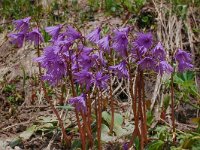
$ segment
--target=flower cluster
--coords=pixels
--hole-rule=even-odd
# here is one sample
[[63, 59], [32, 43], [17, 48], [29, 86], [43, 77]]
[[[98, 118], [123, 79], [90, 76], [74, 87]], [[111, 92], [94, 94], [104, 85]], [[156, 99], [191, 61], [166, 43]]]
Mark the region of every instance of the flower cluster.
[[37, 28], [33, 28], [32, 32], [31, 30], [30, 32], [30, 23], [29, 23], [31, 19], [31, 17], [28, 17], [26, 18], [14, 21], [13, 22], [14, 26], [15, 24], [15, 31], [16, 29], [17, 33], [12, 33], [8, 35], [11, 40], [10, 42], [16, 46], [20, 48], [21, 47], [23, 46], [24, 41], [28, 41], [33, 42], [35, 46], [39, 45], [40, 43], [44, 41], [43, 37], [39, 31], [39, 29]]
[[79, 111], [82, 111], [84, 114], [87, 110], [86, 107], [85, 96], [86, 98], [85, 94], [81, 94], [80, 96], [74, 97], [69, 99], [69, 104], [70, 104], [76, 108], [78, 112]]
[[[166, 52], [161, 42], [158, 42], [154, 48], [153, 34], [149, 33], [137, 33], [135, 40], [130, 39], [131, 28], [129, 27], [115, 29], [111, 34], [111, 32], [107, 35], [102, 36], [101, 27], [98, 27], [87, 35], [83, 35], [76, 29], [71, 26], [63, 24], [58, 25], [45, 28], [45, 31], [52, 37], [49, 46], [44, 48], [43, 55], [35, 59], [46, 70], [45, 75], [42, 76], [42, 79], [47, 81], [54, 86], [58, 84], [62, 79], [72, 75], [73, 82], [79, 85], [85, 92], [89, 91], [93, 86], [101, 90], [107, 88], [107, 83], [112, 74], [120, 78], [129, 78], [130, 75], [127, 64], [131, 59], [133, 64], [137, 65], [139, 69], [143, 71], [150, 70], [162, 75], [165, 73], [173, 73], [173, 68], [167, 61]], [[28, 17], [23, 19], [14, 21], [15, 28], [18, 33], [9, 34], [12, 43], [21, 48], [25, 40], [33, 42], [35, 46], [38, 45], [44, 40], [37, 27], [30, 32], [30, 17]], [[193, 67], [191, 63], [191, 56], [186, 52], [179, 49], [175, 54], [175, 58], [178, 63], [178, 70], [182, 72]], [[116, 53], [119, 61], [116, 66], [112, 61], [108, 64], [109, 59], [104, 59], [109, 57], [112, 59], [112, 53]]]

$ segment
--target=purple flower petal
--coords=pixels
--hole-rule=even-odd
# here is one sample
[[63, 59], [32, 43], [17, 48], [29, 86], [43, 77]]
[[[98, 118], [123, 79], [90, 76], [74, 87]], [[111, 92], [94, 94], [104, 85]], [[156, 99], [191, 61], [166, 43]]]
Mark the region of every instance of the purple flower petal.
[[149, 57], [145, 57], [145, 58], [138, 62], [138, 64], [140, 68], [140, 69], [145, 70], [155, 70], [156, 63], [155, 60]]
[[153, 57], [161, 61], [164, 61], [166, 58], [166, 53], [161, 43], [159, 42], [156, 46], [152, 51], [152, 53]]
[[78, 112], [79, 110], [79, 112], [82, 111], [85, 113], [86, 113], [87, 109], [86, 107], [85, 96], [84, 94], [79, 95], [81, 96], [74, 97], [69, 99], [69, 104], [70, 104], [76, 108]]
[[109, 35], [99, 40], [97, 43], [99, 47], [108, 52], [110, 52], [110, 48], [109, 44], [110, 36]]
[[138, 47], [143, 47], [147, 48], [147, 49], [151, 47], [153, 42], [153, 37], [151, 33], [150, 32], [148, 33], [138, 33], [136, 40], [134, 42], [135, 46]]
[[99, 41], [100, 37], [101, 28], [99, 27], [97, 28], [86, 36], [86, 40], [87, 39], [92, 42], [95, 43], [97, 43]]
[[10, 42], [15, 45], [19, 48], [20, 48], [24, 45], [23, 44], [25, 38], [25, 34], [20, 32], [20, 33], [13, 34], [9, 34], [8, 37], [10, 38]]
[[32, 17], [28, 17], [23, 19], [13, 21], [13, 23], [15, 26], [16, 30], [21, 31], [19, 32], [24, 32], [24, 33], [28, 32], [29, 28], [29, 22], [31, 18]]
[[126, 67], [126, 63], [127, 62], [123, 61], [119, 64], [114, 66], [110, 66], [109, 69], [110, 70], [112, 70], [115, 75], [116, 75], [120, 78], [126, 77], [125, 78], [129, 77], [129, 75], [128, 71]]
[[27, 40], [28, 40], [34, 43], [35, 46], [39, 45], [40, 43], [44, 41], [42, 34], [40, 33], [38, 28], [34, 28], [32, 32], [30, 32], [27, 36]]
[[66, 32], [64, 34], [68, 37], [66, 38], [70, 41], [73, 41], [77, 39], [81, 38], [81, 34], [75, 30], [72, 26], [67, 26]]
[[166, 61], [163, 61], [159, 62], [158, 66], [156, 68], [156, 72], [157, 72], [162, 76], [164, 72], [168, 73], [172, 73], [173, 71], [173, 69], [171, 65]]
[[53, 40], [56, 40], [58, 38], [60, 31], [62, 27], [62, 25], [56, 25], [58, 26], [47, 27], [46, 26], [45, 31], [52, 36]]

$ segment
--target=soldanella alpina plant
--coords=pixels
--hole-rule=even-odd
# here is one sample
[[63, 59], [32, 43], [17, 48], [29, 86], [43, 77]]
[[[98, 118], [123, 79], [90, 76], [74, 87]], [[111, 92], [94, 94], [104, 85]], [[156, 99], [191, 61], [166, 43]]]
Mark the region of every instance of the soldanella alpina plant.
[[[171, 58], [172, 62], [169, 63], [169, 58], [161, 42], [155, 42], [152, 33], [134, 33], [132, 27], [119, 28], [109, 32], [107, 35], [103, 35], [101, 25], [85, 36], [76, 28], [70, 25], [61, 24], [56, 26], [46, 27], [45, 30], [51, 37], [51, 39], [46, 47], [43, 48], [43, 54], [33, 60], [40, 64], [44, 71], [44, 73], [41, 77], [41, 83], [47, 82], [53, 87], [65, 83], [70, 83], [70, 87], [66, 84], [66, 88], [70, 88], [71, 92], [72, 97], [68, 99], [68, 103], [74, 107], [78, 127], [83, 150], [94, 147], [94, 140], [98, 140], [98, 150], [102, 149], [101, 136], [102, 115], [103, 103], [105, 100], [109, 100], [111, 111], [111, 116], [110, 133], [113, 134], [114, 120], [114, 105], [112, 80], [113, 76], [119, 79], [129, 80], [129, 90], [134, 118], [134, 129], [131, 140], [126, 147], [131, 147], [135, 138], [139, 138], [140, 144], [140, 149], [143, 149], [148, 142], [147, 113], [145, 94], [145, 78], [144, 73], [153, 72], [162, 76], [166, 73], [172, 75], [171, 81], [172, 115], [173, 132], [175, 132], [174, 115], [174, 105], [173, 74], [176, 70], [182, 72], [189, 69], [192, 69], [191, 58], [190, 54], [182, 50], [178, 49]], [[39, 27], [35, 28], [31, 28], [29, 22], [31, 18], [29, 17], [24, 19], [13, 21], [17, 33], [9, 34], [11, 43], [21, 48], [26, 40], [33, 42], [35, 46], [39, 45], [44, 41], [42, 36], [39, 31]], [[59, 121], [63, 136], [63, 140], [70, 148], [71, 137], [67, 135], [62, 121], [58, 114], [58, 113], [47, 94], [45, 94], [47, 100], [50, 104]], [[174, 68], [175, 59], [177, 63], [177, 69]], [[94, 121], [96, 124], [95, 130], [93, 127]], [[45, 92], [45, 87], [43, 86], [44, 94]]]

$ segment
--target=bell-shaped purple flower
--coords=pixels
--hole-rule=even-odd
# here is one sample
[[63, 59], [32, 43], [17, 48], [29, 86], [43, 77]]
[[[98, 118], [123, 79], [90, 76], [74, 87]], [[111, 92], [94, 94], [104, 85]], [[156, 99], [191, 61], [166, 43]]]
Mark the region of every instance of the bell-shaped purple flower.
[[103, 74], [100, 70], [99, 73], [98, 71], [94, 77], [93, 82], [95, 85], [97, 87], [101, 89], [105, 89], [107, 86], [107, 82], [109, 78], [109, 75], [103, 75]]
[[184, 51], [180, 49], [179, 48], [175, 55], [176, 62], [177, 60], [180, 64], [180, 62], [184, 62], [191, 63], [192, 59], [191, 58], [191, 54]]
[[113, 45], [114, 46], [112, 46], [114, 50], [116, 50], [122, 57], [126, 57], [127, 55], [128, 38], [128, 36], [127, 32], [118, 30], [115, 30], [114, 33], [113, 42], [114, 40]]
[[148, 33], [138, 33], [137, 36], [136, 40], [134, 42], [135, 46], [138, 47], [144, 47], [148, 49], [152, 46], [153, 41], [153, 37], [151, 33], [150, 32]]
[[107, 52], [110, 52], [110, 44], [109, 46], [110, 40], [110, 36], [109, 35], [99, 40], [97, 43], [99, 47]]
[[155, 60], [149, 57], [145, 57], [145, 58], [138, 62], [139, 68], [143, 70], [151, 70], [155, 71], [156, 64]]
[[154, 58], [160, 60], [160, 61], [164, 61], [166, 58], [166, 53], [161, 43], [159, 42], [156, 46], [152, 51], [152, 54]]
[[185, 62], [179, 62], [178, 65], [178, 70], [179, 72], [183, 72], [189, 70], [190, 70], [194, 67], [193, 66], [191, 63]]
[[15, 26], [16, 30], [21, 31], [19, 32], [24, 32], [24, 33], [28, 32], [29, 28], [29, 22], [31, 18], [32, 17], [28, 17], [23, 19], [13, 21], [13, 23]]
[[81, 55], [79, 55], [79, 62], [83, 69], [89, 70], [87, 69], [89, 69], [95, 64], [94, 57], [90, 56], [92, 55], [88, 55], [85, 53], [81, 53]]
[[77, 39], [81, 38], [81, 34], [77, 31], [71, 26], [67, 26], [66, 32], [64, 33], [67, 37], [68, 42], [69, 41], [73, 41]]
[[81, 111], [84, 113], [86, 113], [87, 110], [86, 105], [85, 98], [86, 100], [85, 96], [86, 98], [85, 94], [81, 94], [80, 96], [74, 97], [69, 99], [69, 104], [70, 104], [76, 108], [76, 110], [80, 112]]
[[51, 35], [53, 40], [56, 40], [58, 38], [60, 31], [62, 27], [62, 25], [58, 25], [56, 26], [46, 27], [45, 30], [49, 35]]
[[76, 82], [77, 82], [82, 85], [85, 86], [86, 86], [86, 90], [89, 90], [92, 84], [92, 81], [93, 77], [92, 73], [87, 70], [82, 70], [82, 71], [75, 73], [74, 72]]
[[126, 63], [127, 62], [123, 61], [119, 64], [114, 66], [110, 66], [109, 69], [110, 71], [111, 69], [113, 73], [120, 78], [124, 78], [122, 77], [128, 78], [129, 76], [129, 75], [128, 71], [126, 67]]
[[132, 50], [132, 56], [133, 56], [135, 60], [141, 60], [143, 58], [147, 51], [147, 48], [143, 47], [137, 47], [139, 48], [134, 47]]
[[87, 35], [86, 38], [87, 39], [92, 42], [95, 43], [97, 43], [99, 41], [100, 37], [101, 28], [99, 27], [97, 28]]
[[[105, 66], [107, 62], [104, 58], [103, 55], [103, 51], [98, 51], [98, 52], [93, 54], [92, 57], [93, 61], [98, 62], [98, 65], [103, 66]], [[97, 64], [96, 63], [96, 65], [97, 65]]]
[[178, 70], [179, 72], [183, 72], [187, 70], [189, 70], [193, 68], [193, 65], [191, 63], [192, 61], [191, 54], [188, 53], [180, 49], [179, 48], [175, 55], [175, 59], [178, 63]]
[[28, 33], [27, 37], [27, 41], [28, 40], [34, 43], [35, 46], [39, 45], [40, 43], [44, 41], [42, 34], [40, 33], [38, 28], [34, 28], [32, 32]]
[[163, 61], [159, 62], [159, 63], [156, 67], [156, 72], [158, 72], [161, 76], [165, 73], [163, 72], [169, 73], [169, 74], [173, 72], [173, 67], [166, 61]]
[[83, 54], [83, 53], [87, 55], [89, 55], [93, 50], [93, 48], [84, 46], [85, 45], [79, 45], [78, 48], [79, 51]]
[[57, 51], [57, 47], [55, 46], [49, 47], [51, 46], [44, 48], [44, 54], [40, 57], [39, 57], [34, 60], [40, 63], [42, 67], [46, 69], [46, 73], [42, 78], [42, 79], [47, 81], [52, 85], [56, 85], [59, 81], [60, 80], [66, 75], [66, 66], [65, 62], [62, 58], [56, 51]]
[[12, 33], [7, 36], [11, 39], [10, 40], [11, 43], [19, 48], [20, 48], [24, 45], [23, 44], [25, 38], [25, 34], [20, 32], [21, 33], [15, 33], [17, 34], [13, 33]]

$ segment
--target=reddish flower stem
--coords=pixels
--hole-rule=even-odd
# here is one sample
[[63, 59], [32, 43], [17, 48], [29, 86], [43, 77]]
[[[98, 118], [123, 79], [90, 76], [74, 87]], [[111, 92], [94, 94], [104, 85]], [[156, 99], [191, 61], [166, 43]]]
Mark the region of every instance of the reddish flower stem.
[[140, 149], [143, 150], [144, 148], [144, 122], [143, 118], [144, 120], [143, 116], [144, 117], [143, 113], [142, 104], [142, 93], [141, 89], [142, 91], [141, 80], [141, 72], [139, 72], [138, 75], [138, 80], [136, 84], [137, 84], [138, 88], [138, 114], [139, 112], [138, 116], [140, 116], [141, 121], [140, 130], [141, 128], [140, 132], [141, 130], [140, 145]]
[[101, 103], [102, 99], [102, 95], [101, 91], [99, 92], [98, 90], [98, 112], [97, 110], [98, 116], [97, 130], [97, 134], [98, 146], [98, 150], [102, 150], [101, 141], [101, 126], [102, 118], [101, 120], [102, 114], [101, 115], [102, 111], [102, 107]]
[[175, 127], [175, 121], [174, 106], [174, 86], [173, 85], [174, 81], [173, 76], [173, 72], [171, 75], [171, 108], [172, 112], [171, 113], [172, 125], [173, 139], [174, 144], [176, 140]]
[[50, 106], [57, 118], [59, 123], [59, 125], [61, 129], [63, 136], [64, 141], [67, 147], [70, 148], [71, 144], [71, 137], [67, 136], [66, 132], [65, 131], [64, 125], [62, 119], [61, 119], [59, 114], [56, 108], [55, 108], [48, 95], [43, 81], [41, 81], [42, 83], [42, 87], [44, 92], [45, 98], [50, 105]]
[[147, 126], [147, 122], [146, 111], [146, 107], [145, 94], [144, 83], [145, 85], [144, 81], [143, 72], [141, 72], [141, 83], [142, 81], [141, 85], [142, 87], [141, 86], [142, 92], [142, 96], [143, 110], [144, 114], [143, 112], [144, 121], [143, 126], [144, 124], [144, 139], [145, 145], [148, 141], [148, 139], [147, 135], [148, 137]]
[[110, 95], [111, 109], [111, 120], [110, 129], [110, 133], [113, 133], [114, 121], [114, 102], [112, 96], [112, 82], [110, 77], [110, 86], [109, 84], [110, 88]]
[[135, 128], [132, 135], [132, 138], [129, 144], [129, 146], [130, 148], [133, 144], [134, 139], [138, 136], [140, 138], [139, 124], [139, 120], [138, 116], [139, 117], [137, 113], [137, 87], [138, 89], [137, 84], [138, 78], [136, 73], [136, 77], [135, 81], [136, 79], [135, 83], [136, 82], [134, 90], [134, 95], [133, 92], [133, 84], [134, 86], [131, 73], [131, 68], [129, 63], [127, 63], [127, 66], [129, 74], [129, 80], [130, 84], [129, 88], [130, 87], [129, 89], [132, 100], [132, 106], [134, 117]]

